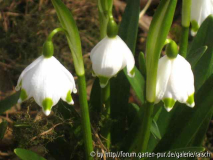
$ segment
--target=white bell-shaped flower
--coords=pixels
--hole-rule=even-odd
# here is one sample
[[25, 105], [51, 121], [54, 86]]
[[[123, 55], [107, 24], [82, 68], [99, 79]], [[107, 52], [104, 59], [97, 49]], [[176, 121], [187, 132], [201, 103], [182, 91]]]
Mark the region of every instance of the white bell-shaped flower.
[[192, 29], [191, 34], [194, 36], [195, 35], [197, 30], [201, 25], [204, 20], [211, 14], [213, 14], [213, 0], [192, 0], [191, 5], [191, 17]]
[[19, 77], [17, 85], [16, 90], [20, 90], [21, 87], [21, 93], [20, 97], [18, 101], [19, 103], [33, 97], [37, 104], [42, 107], [43, 111], [47, 116], [50, 114], [52, 106], [56, 105], [58, 102], [60, 98], [65, 101], [69, 104], [74, 104], [74, 100], [73, 102], [71, 95], [72, 92], [76, 93], [77, 92], [74, 79], [71, 73], [53, 56], [46, 58], [42, 55], [34, 61], [27, 67], [24, 70]]
[[116, 36], [111, 38], [107, 36], [98, 43], [92, 50], [90, 56], [92, 63], [92, 68], [95, 75], [99, 77], [101, 87], [103, 88], [107, 85], [108, 81], [111, 77], [116, 76], [119, 71], [126, 67], [127, 67], [127, 72], [130, 77], [134, 77], [134, 69], [135, 61], [133, 55], [131, 51], [123, 40], [117, 35]]
[[194, 85], [194, 78], [192, 70], [190, 65], [183, 57], [179, 55], [178, 54], [176, 58], [170, 58], [166, 55], [160, 59], [158, 64], [157, 79], [156, 94], [156, 98], [155, 103], [157, 103], [161, 100], [163, 100], [166, 110], [169, 111], [172, 109], [176, 101], [180, 101], [178, 102], [183, 103], [191, 107], [194, 107], [195, 103], [194, 102], [194, 90], [195, 92]]

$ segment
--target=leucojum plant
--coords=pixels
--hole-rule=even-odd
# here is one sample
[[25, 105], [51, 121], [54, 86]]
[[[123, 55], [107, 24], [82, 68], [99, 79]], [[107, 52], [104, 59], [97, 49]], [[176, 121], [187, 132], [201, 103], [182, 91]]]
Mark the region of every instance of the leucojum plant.
[[[100, 25], [100, 42], [91, 50], [90, 57], [92, 64], [92, 74], [97, 77], [94, 81], [89, 101], [87, 102], [85, 73], [79, 32], [74, 19], [71, 13], [61, 0], [51, 0], [55, 9], [61, 26], [53, 30], [49, 35], [43, 46], [43, 54], [30, 64], [20, 75], [16, 89], [21, 91], [0, 102], [0, 108], [1, 114], [17, 102], [19, 103], [32, 97], [48, 117], [53, 106], [61, 99], [69, 104], [74, 105], [71, 94], [78, 91], [80, 104], [85, 159], [99, 159], [98, 155], [103, 152], [93, 145], [96, 136], [91, 134], [91, 128], [89, 112], [89, 107], [97, 111], [98, 116], [104, 116], [105, 118], [98, 134], [103, 137], [102, 142], [106, 147], [104, 151], [106, 158], [114, 157], [142, 159], [148, 159], [184, 157], [183, 153], [188, 153], [185, 158], [205, 156], [205, 149], [202, 145], [213, 111], [213, 21], [213, 0], [182, 0], [182, 26], [179, 44], [167, 37], [173, 21], [177, 0], [161, 0], [155, 12], [149, 28], [145, 52], [135, 53], [140, 9], [140, 0], [128, 0], [121, 22], [118, 26], [113, 18], [113, 0], [98, 0], [98, 6]], [[71, 73], [53, 56], [54, 52], [53, 37], [58, 32], [64, 33], [72, 54], [77, 80], [77, 86]], [[17, 147], [14, 152], [22, 159], [26, 159], [30, 156], [43, 159], [34, 153]], [[130, 88], [133, 89], [139, 103], [129, 103]], [[193, 39], [189, 44], [188, 41], [190, 22]], [[164, 56], [160, 55], [165, 46]]]

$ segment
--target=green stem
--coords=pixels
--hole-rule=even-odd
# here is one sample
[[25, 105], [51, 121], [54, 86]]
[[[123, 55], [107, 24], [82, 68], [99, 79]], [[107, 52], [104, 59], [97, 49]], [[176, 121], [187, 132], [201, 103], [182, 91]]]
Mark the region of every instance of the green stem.
[[191, 0], [183, 0], [182, 3], [182, 17], [181, 21], [182, 27], [181, 35], [180, 46], [180, 56], [181, 54], [184, 58], [185, 57], [187, 56], [188, 40], [189, 28], [190, 24], [191, 4]]
[[92, 139], [91, 129], [90, 122], [89, 112], [87, 100], [86, 86], [85, 75], [81, 75], [83, 76], [78, 76], [78, 81], [80, 101], [81, 113], [81, 118], [83, 131], [83, 135], [86, 154], [86, 159], [89, 160], [93, 160], [93, 159], [90, 155], [90, 154], [93, 150]]
[[102, 98], [102, 103], [106, 110], [104, 111], [106, 111], [105, 114], [105, 122], [104, 129], [102, 133], [102, 134], [107, 140], [106, 142], [108, 151], [110, 148], [111, 139], [111, 135], [110, 131], [111, 127], [110, 114], [111, 113], [110, 110], [110, 83], [109, 81], [105, 88], [102, 88], [102, 94], [101, 92]]
[[48, 36], [47, 41], [52, 41], [52, 39], [55, 34], [59, 32], [65, 32], [63, 33], [67, 34], [67, 31], [65, 29], [61, 28], [57, 28], [53, 30]]
[[137, 137], [137, 142], [135, 147], [137, 148], [137, 153], [142, 152], [147, 152], [147, 148], [149, 140], [150, 134], [150, 130], [152, 122], [152, 116], [154, 105], [155, 104], [151, 103], [147, 102], [147, 105], [143, 106], [145, 107], [145, 110], [143, 116], [144, 116], [142, 122], [141, 127], [140, 125]]
[[191, 0], [183, 0], [182, 3], [182, 17], [181, 22], [182, 26], [187, 27], [191, 26], [190, 25], [190, 21], [191, 11]]
[[189, 27], [186, 27], [182, 26], [181, 36], [180, 43], [180, 55], [181, 55], [186, 58], [187, 54], [188, 45], [188, 41]]

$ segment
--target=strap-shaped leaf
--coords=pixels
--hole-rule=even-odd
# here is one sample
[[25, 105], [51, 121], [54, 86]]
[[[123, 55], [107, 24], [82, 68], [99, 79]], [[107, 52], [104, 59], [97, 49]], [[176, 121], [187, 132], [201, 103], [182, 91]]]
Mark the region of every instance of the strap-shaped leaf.
[[142, 104], [145, 102], [145, 80], [143, 76], [141, 74], [139, 70], [136, 67], [134, 68], [135, 72], [135, 76], [136, 77], [132, 78], [127, 75], [127, 73], [125, 69], [124, 72], [130, 84], [134, 91], [135, 91], [136, 95]]
[[137, 39], [138, 27], [139, 16], [140, 8], [140, 1], [138, 0], [128, 0], [127, 3], [127, 5], [125, 9], [124, 13], [122, 17], [122, 21], [120, 26], [119, 29], [119, 35], [126, 43], [133, 53], [133, 54], [135, 53], [136, 39]]
[[1, 114], [9, 109], [14, 105], [17, 103], [20, 93], [20, 92], [21, 91], [17, 92], [14, 94], [1, 101], [0, 102], [0, 114]]
[[203, 142], [206, 136], [206, 133], [209, 127], [209, 124], [212, 118], [213, 113], [213, 109], [212, 112], [209, 112], [206, 118], [203, 122], [203, 123], [200, 127], [198, 131], [194, 137], [193, 138], [191, 142], [190, 141], [190, 146], [202, 146], [203, 144]]
[[[130, 87], [129, 83], [125, 74], [122, 70], [117, 76], [116, 78], [111, 79], [111, 117], [112, 119], [116, 119], [112, 126], [111, 136], [112, 144], [117, 144], [115, 143], [121, 142], [124, 137], [125, 127], [124, 123], [127, 112], [129, 95]], [[137, 37], [138, 25], [140, 6], [140, 1], [138, 0], [128, 0], [126, 8], [122, 17], [122, 21], [119, 28], [119, 35], [126, 43], [134, 54], [136, 42]]]
[[71, 50], [75, 68], [77, 75], [80, 76], [84, 74], [84, 67], [82, 54], [81, 43], [79, 34], [78, 29], [76, 25], [75, 21], [71, 13], [68, 9], [62, 2], [61, 0], [52, 0], [53, 5], [56, 10], [60, 23], [65, 30], [66, 28], [67, 34], [66, 34], [70, 50]]
[[18, 148], [17, 147], [14, 151], [17, 156], [23, 160], [46, 160], [46, 159], [33, 152], [29, 150]]
[[197, 49], [194, 53], [195, 54], [191, 54], [191, 55], [187, 57], [188, 62], [190, 63], [192, 68], [194, 68], [199, 61], [200, 59], [204, 54], [208, 47], [207, 46], [203, 46], [203, 47]]
[[208, 47], [205, 53], [202, 57], [198, 62], [193, 71], [194, 71], [195, 81], [195, 86], [196, 90], [200, 90], [199, 89], [205, 82], [208, 79], [212, 72], [213, 64], [213, 44], [212, 46], [213, 38], [213, 29], [212, 31], [213, 25], [213, 17], [211, 14], [202, 24], [200, 28], [197, 33], [197, 34], [192, 43], [189, 49], [188, 56], [191, 57], [196, 56], [196, 50], [204, 46], [206, 46]]
[[146, 98], [149, 102], [153, 102], [155, 101], [155, 97], [157, 77], [157, 70], [160, 54], [165, 43], [166, 38], [169, 32], [173, 19], [176, 6], [177, 2], [177, 0], [161, 0], [159, 5], [154, 15], [149, 30], [146, 45], [146, 68], [147, 72], [146, 77], [147, 81], [146, 82]]

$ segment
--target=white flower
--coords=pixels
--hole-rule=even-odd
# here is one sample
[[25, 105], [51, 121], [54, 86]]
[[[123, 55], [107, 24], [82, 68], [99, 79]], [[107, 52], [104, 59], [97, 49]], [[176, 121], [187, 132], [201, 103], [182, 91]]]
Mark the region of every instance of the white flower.
[[191, 33], [193, 34], [191, 35], [195, 35], [196, 34], [196, 30], [200, 27], [203, 21], [211, 14], [213, 14], [213, 0], [192, 0], [191, 9], [191, 18], [192, 26], [193, 28], [194, 26], [195, 30], [195, 32], [192, 27], [192, 29]]
[[179, 55], [178, 54], [176, 58], [172, 59], [169, 59], [166, 55], [159, 60], [157, 76], [156, 97], [155, 103], [156, 102], [157, 103], [161, 100], [163, 100], [166, 109], [169, 111], [171, 110], [176, 101], [178, 101], [182, 103], [186, 103], [189, 107], [194, 107], [195, 103], [194, 102], [194, 78], [192, 70], [190, 65], [183, 57]]
[[127, 66], [127, 72], [129, 76], [133, 77], [134, 75], [134, 70], [135, 61], [133, 55], [131, 51], [122, 39], [118, 36], [112, 37], [114, 38], [110, 38], [107, 36], [103, 39], [92, 49], [90, 57], [92, 62], [92, 68], [94, 72], [95, 75], [99, 77], [100, 81], [100, 84], [102, 88], [106, 86], [110, 78], [117, 75], [118, 72]]
[[42, 55], [33, 62], [27, 67], [24, 70], [21, 74], [18, 81], [17, 85], [16, 90], [19, 90], [21, 87], [21, 93], [20, 97], [18, 101], [19, 103], [32, 97], [33, 97], [37, 104], [42, 107], [43, 111], [45, 115], [49, 115], [51, 111], [52, 106], [56, 105], [58, 102], [60, 98], [70, 104], [74, 104], [74, 103], [71, 96], [71, 92], [77, 93], [76, 92], [76, 91], [74, 79], [70, 72], [54, 57], [46, 58]]

